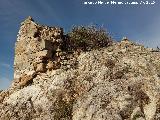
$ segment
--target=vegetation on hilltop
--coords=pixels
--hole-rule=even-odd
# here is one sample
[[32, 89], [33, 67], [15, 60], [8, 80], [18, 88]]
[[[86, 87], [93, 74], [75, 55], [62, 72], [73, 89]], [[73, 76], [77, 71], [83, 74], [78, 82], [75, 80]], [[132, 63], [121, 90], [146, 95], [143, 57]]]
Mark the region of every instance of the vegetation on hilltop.
[[111, 36], [107, 32], [104, 28], [101, 27], [99, 28], [93, 25], [89, 25], [91, 26], [74, 26], [70, 32], [66, 35], [65, 48], [70, 51], [75, 50], [89, 51], [93, 49], [96, 49], [109, 46], [112, 42]]

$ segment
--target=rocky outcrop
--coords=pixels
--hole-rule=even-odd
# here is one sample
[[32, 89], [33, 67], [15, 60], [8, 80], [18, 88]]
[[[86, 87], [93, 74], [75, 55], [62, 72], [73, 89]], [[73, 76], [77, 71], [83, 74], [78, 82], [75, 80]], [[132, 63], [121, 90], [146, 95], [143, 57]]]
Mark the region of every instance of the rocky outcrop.
[[63, 36], [63, 32], [62, 28], [42, 26], [34, 22], [31, 17], [30, 17], [23, 22], [17, 39], [15, 51], [15, 74], [13, 83], [9, 89], [0, 92], [0, 120], [159, 120], [160, 118], [160, 52], [154, 52], [153, 50], [146, 48], [141, 45], [136, 44], [130, 41], [126, 38], [120, 42], [115, 42], [110, 46], [105, 48], [78, 53], [74, 52], [71, 54], [66, 54], [61, 48], [64, 39]]

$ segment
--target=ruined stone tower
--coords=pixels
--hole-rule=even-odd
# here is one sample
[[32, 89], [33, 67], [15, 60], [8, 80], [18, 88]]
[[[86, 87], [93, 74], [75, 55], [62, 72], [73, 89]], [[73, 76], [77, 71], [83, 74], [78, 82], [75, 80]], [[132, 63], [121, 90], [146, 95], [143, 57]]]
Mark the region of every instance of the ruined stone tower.
[[15, 71], [13, 83], [7, 90], [0, 91], [0, 120], [160, 120], [160, 52], [157, 52], [135, 43], [125, 38], [120, 42], [115, 42], [109, 46], [98, 49], [93, 49], [89, 51], [79, 51], [81, 50], [70, 51], [70, 43], [72, 45], [67, 35], [63, 35], [63, 31], [61, 28], [44, 26], [35, 23], [31, 17], [28, 17], [21, 25], [16, 43], [15, 52], [15, 59], [14, 63]]
[[16, 43], [15, 47], [15, 51], [14, 70], [14, 79], [18, 79], [19, 78], [23, 75], [32, 75], [36, 72], [41, 72], [45, 71], [47, 67], [53, 67], [53, 64], [51, 64], [53, 60], [53, 56], [55, 55], [56, 51], [59, 51], [61, 46], [63, 33], [63, 29], [58, 27], [53, 27], [43, 26], [36, 23], [35, 23], [33, 19], [29, 16], [25, 21], [21, 23], [21, 25]]

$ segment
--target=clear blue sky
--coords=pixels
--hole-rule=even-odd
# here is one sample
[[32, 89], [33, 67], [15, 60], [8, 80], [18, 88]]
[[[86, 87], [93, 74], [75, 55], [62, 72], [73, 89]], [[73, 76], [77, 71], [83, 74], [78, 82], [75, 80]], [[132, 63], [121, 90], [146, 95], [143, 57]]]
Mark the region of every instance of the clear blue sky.
[[[28, 16], [32, 16], [34, 20], [41, 24], [63, 27], [66, 32], [74, 25], [87, 25], [93, 23], [101, 26], [102, 25], [112, 34], [114, 39], [120, 40], [123, 36], [127, 36], [130, 39], [137, 42], [142, 43], [146, 46], [153, 47], [160, 46], [160, 1], [155, 0], [156, 4], [154, 5], [86, 5], [82, 4], [86, 0], [0, 0], [0, 89], [4, 89], [8, 87], [11, 82], [13, 78], [13, 72], [14, 50], [14, 46], [19, 28], [22, 21]], [[102, 0], [105, 1], [112, 1], [110, 0]], [[94, 2], [96, 0], [89, 0]], [[118, 1], [124, 2], [123, 0]], [[129, 0], [127, 1], [133, 1]]]

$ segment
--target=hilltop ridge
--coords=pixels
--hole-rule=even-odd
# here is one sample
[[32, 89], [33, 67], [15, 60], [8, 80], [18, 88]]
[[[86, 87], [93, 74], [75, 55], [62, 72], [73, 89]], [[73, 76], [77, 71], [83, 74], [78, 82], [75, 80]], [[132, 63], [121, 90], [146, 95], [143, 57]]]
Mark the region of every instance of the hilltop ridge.
[[[15, 47], [14, 74], [14, 79], [11, 86], [6, 90], [0, 91], [0, 120], [160, 120], [160, 52], [143, 46], [133, 42], [126, 38], [119, 42], [112, 41], [110, 36], [104, 33], [104, 31], [80, 27], [74, 30], [69, 37], [64, 35], [62, 27], [51, 27], [37, 24], [31, 17], [28, 17], [21, 25]], [[98, 43], [94, 37], [90, 40], [91, 34], [97, 37], [99, 41]], [[84, 36], [78, 36], [83, 33], [88, 33]], [[87, 44], [84, 40], [88, 40], [89, 44]], [[73, 49], [68, 47], [76, 47]], [[80, 41], [76, 42], [75, 39]], [[78, 33], [79, 30], [83, 30]], [[81, 45], [87, 45], [84, 47]]]

